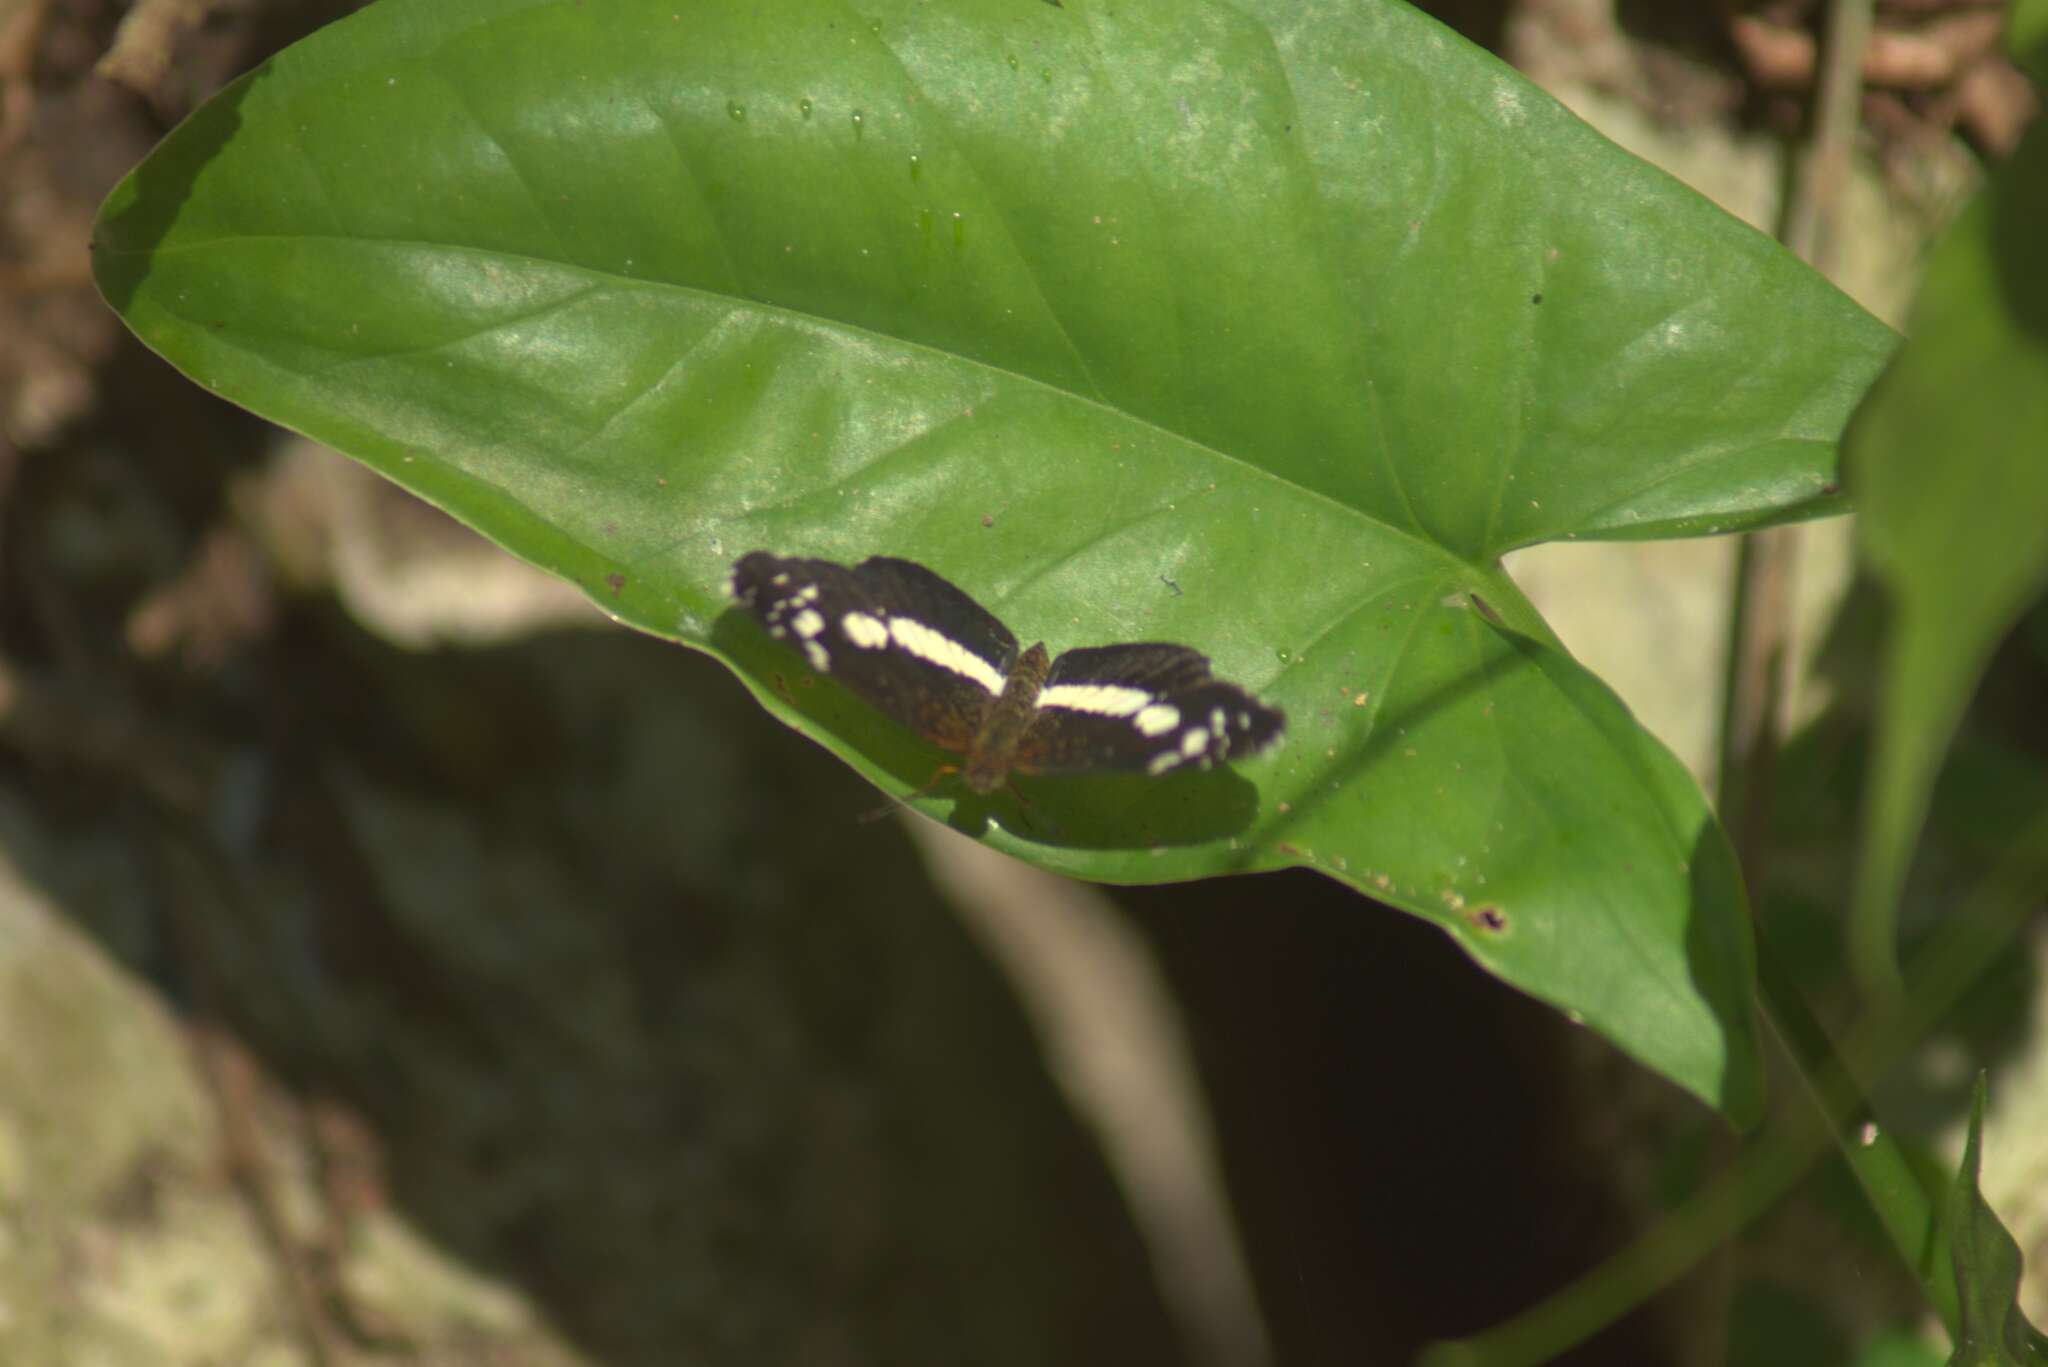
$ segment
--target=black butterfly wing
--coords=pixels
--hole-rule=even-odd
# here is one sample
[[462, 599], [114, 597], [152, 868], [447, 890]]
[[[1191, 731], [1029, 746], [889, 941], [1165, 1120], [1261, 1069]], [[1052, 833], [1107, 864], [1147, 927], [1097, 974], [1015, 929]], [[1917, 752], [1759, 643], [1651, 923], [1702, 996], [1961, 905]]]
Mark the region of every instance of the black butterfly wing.
[[1054, 660], [1039, 699], [1039, 714], [1018, 747], [1014, 767], [1029, 773], [1141, 772], [1158, 775], [1183, 766], [1206, 769], [1223, 760], [1245, 757], [1274, 742], [1284, 730], [1284, 715], [1235, 685], [1212, 677], [1206, 656], [1186, 647], [1161, 642], [1074, 649]]
[[772, 635], [793, 647], [820, 673], [829, 674], [882, 713], [949, 751], [965, 752], [1017, 656], [1016, 639], [999, 620], [942, 577], [910, 561], [874, 556], [854, 567], [757, 551], [742, 557], [733, 568], [732, 593]]
[[1110, 682], [1144, 688], [1156, 694], [1169, 694], [1198, 686], [1212, 680], [1209, 657], [1188, 647], [1168, 643], [1142, 642], [1067, 650], [1053, 661], [1046, 680], [1048, 686], [1064, 683]]
[[877, 556], [866, 559], [851, 572], [873, 593], [877, 601], [890, 602], [916, 619], [940, 631], [992, 665], [1005, 676], [1018, 654], [1018, 644], [1010, 629], [966, 593], [925, 566], [905, 559]]

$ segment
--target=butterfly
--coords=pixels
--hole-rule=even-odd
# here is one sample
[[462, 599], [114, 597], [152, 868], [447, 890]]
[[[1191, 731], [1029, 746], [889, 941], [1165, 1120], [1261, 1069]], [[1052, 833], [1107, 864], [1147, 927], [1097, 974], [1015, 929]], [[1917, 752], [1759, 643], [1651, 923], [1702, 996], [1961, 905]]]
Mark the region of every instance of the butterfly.
[[1020, 651], [1016, 637], [1000, 620], [939, 574], [910, 560], [877, 556], [853, 566], [755, 551], [735, 562], [731, 594], [759, 619], [770, 635], [797, 649], [818, 673], [832, 676], [879, 711], [941, 749], [961, 755], [964, 781], [976, 793], [994, 792], [1012, 772], [1037, 775], [1137, 772], [1155, 776], [1251, 755], [1282, 737], [1284, 712], [1213, 676], [1207, 656], [1184, 645], [1144, 642], [1070, 649], [1053, 658], [1041, 642]]

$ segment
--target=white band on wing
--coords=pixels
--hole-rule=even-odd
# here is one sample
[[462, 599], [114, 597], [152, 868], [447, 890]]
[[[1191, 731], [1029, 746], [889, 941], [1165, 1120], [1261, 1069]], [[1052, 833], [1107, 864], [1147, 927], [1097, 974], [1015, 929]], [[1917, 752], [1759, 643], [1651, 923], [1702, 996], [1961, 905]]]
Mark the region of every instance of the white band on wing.
[[971, 680], [993, 695], [1001, 695], [1004, 685], [1003, 675], [988, 661], [937, 631], [911, 618], [893, 615], [888, 622], [891, 637], [899, 648], [912, 655]]
[[1152, 702], [1154, 696], [1149, 690], [1125, 685], [1060, 683], [1048, 686], [1040, 692], [1036, 701], [1039, 707], [1057, 707], [1111, 717], [1127, 717], [1139, 712]]

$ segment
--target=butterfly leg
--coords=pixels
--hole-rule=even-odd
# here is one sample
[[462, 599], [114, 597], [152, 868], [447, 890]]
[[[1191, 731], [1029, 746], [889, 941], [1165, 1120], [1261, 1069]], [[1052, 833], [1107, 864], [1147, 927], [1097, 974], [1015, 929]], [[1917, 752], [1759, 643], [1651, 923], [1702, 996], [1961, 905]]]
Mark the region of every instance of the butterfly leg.
[[955, 764], [947, 763], [939, 766], [930, 779], [917, 789], [890, 803], [864, 814], [860, 819], [863, 824], [872, 823], [892, 813], [898, 805], [906, 805], [930, 793], [946, 780], [962, 771], [962, 766]]

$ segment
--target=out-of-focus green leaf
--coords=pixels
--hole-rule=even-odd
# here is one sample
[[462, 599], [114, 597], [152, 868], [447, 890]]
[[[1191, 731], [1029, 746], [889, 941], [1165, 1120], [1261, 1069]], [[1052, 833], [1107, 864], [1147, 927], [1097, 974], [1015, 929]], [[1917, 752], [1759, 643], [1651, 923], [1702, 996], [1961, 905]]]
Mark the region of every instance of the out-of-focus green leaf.
[[1390, 0], [879, 1], [852, 7], [795, 0], [385, 0], [267, 62], [194, 116], [111, 195], [95, 233], [101, 289], [142, 339], [203, 385], [365, 462], [586, 591], [621, 620], [720, 654], [770, 706], [895, 792], [928, 779], [934, 757], [777, 651], [727, 609], [726, 568], [744, 551], [917, 558], [1054, 648], [1124, 639], [1185, 640], [1290, 713], [1290, 740], [1275, 756], [1198, 778], [1020, 783], [1031, 804], [922, 801], [1024, 858], [1093, 878], [1145, 881], [1307, 863], [1442, 925], [1494, 972], [1577, 1016], [1739, 1120], [1760, 1104], [1741, 888], [1724, 837], [1681, 768], [1557, 644], [1495, 562], [1503, 550], [1547, 539], [1726, 531], [1830, 510], [1839, 428], [1895, 339], [1782, 249], [1611, 145], [1501, 63]]
[[1980, 1074], [1972, 1109], [1971, 1125], [1961, 1166], [1949, 1195], [1944, 1217], [1959, 1296], [1960, 1325], [1950, 1367], [2048, 1367], [2048, 1340], [2028, 1325], [2016, 1302], [2023, 1267], [2019, 1247], [1979, 1194], [1981, 1134], [1986, 1088]]
[[2038, 248], [2048, 229], [2048, 137], [2039, 126], [1940, 242], [1915, 307], [1910, 337], [1855, 419], [1849, 438], [1849, 476], [1858, 502], [1861, 552], [1889, 598], [1890, 626], [1852, 934], [1852, 956], [1867, 987], [1880, 992], [1893, 976], [1895, 912], [1938, 767], [1992, 651], [2048, 583], [2048, 262]]
[[2048, 84], [2048, 0], [2012, 0], [2007, 21], [2006, 48], [2012, 59], [2032, 76], [2037, 83]]

